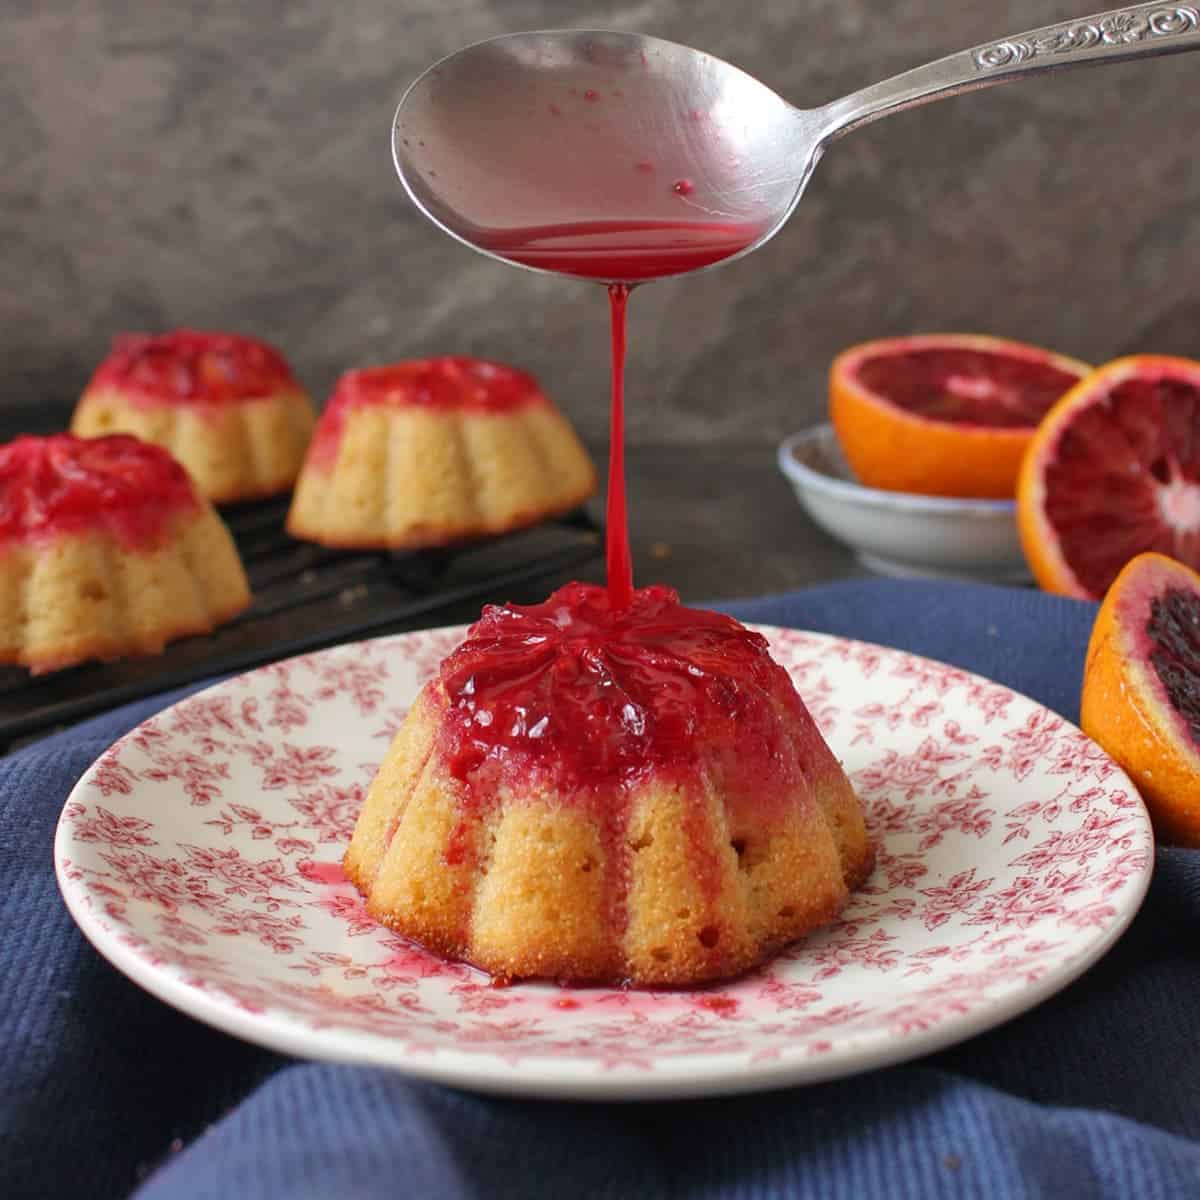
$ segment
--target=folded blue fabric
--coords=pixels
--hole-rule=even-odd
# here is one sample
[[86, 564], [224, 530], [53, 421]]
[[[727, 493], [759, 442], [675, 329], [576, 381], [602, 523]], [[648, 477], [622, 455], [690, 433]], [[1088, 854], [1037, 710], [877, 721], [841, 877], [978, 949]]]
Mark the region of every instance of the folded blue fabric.
[[[544, 1103], [471, 1096], [378, 1070], [300, 1063], [260, 1050], [202, 1026], [146, 995], [102, 960], [77, 932], [58, 895], [50, 862], [54, 826], [65, 796], [82, 771], [115, 738], [177, 695], [125, 708], [0, 761], [0, 934], [5, 954], [0, 993], [0, 1194], [7, 1198], [199, 1198], [592, 1197], [1127, 1197], [1200, 1197], [1200, 852], [1162, 850], [1146, 906], [1120, 944], [1080, 982], [1019, 1020], [924, 1061], [824, 1085], [724, 1100], [619, 1105]], [[828, 631], [906, 648], [987, 674], [1075, 719], [1083, 656], [1094, 607], [1031, 592], [963, 585], [855, 581], [725, 607], [744, 619]]]

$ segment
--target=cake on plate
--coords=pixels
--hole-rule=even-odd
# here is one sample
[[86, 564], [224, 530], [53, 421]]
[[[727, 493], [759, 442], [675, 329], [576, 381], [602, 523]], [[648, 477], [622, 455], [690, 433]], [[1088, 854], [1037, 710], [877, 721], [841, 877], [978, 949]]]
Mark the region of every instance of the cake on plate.
[[534, 606], [490, 606], [418, 695], [370, 787], [343, 865], [378, 920], [430, 949], [472, 963], [497, 977], [681, 986], [737, 975], [836, 915], [872, 868], [873, 852], [856, 795], [784, 669], [772, 661], [765, 638], [724, 615], [683, 607], [673, 591], [660, 585], [637, 590], [629, 608], [614, 612], [604, 588], [572, 583]]
[[288, 491], [294, 483], [316, 421], [313, 405], [279, 352], [262, 341], [235, 334], [182, 330], [159, 335], [130, 335], [118, 339], [111, 354], [98, 367], [78, 403], [71, 424], [72, 432], [85, 437], [125, 431], [167, 449], [186, 467], [202, 493], [215, 503], [230, 503], [261, 498]]
[[87, 439], [63, 434], [46, 437], [22, 436], [0, 447], [0, 662], [20, 664], [39, 674], [87, 660], [156, 653], [172, 638], [205, 632], [244, 609], [250, 602], [248, 583], [231, 536], [210, 503], [198, 493], [186, 470], [163, 449], [123, 434]]
[[597, 483], [593, 465], [570, 425], [529, 374], [501, 364], [465, 357], [440, 357], [348, 372], [341, 378], [321, 418], [297, 485], [287, 525], [293, 536], [334, 547], [400, 549], [436, 546], [511, 531], [573, 510], [592, 494]]

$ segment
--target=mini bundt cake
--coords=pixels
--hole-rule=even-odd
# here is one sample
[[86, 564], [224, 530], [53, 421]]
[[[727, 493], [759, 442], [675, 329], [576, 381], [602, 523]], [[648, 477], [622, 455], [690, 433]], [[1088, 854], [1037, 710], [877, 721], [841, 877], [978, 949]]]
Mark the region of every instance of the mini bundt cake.
[[613, 613], [604, 588], [572, 583], [536, 606], [490, 606], [419, 695], [372, 782], [343, 864], [375, 918], [422, 945], [505, 978], [536, 977], [585, 982], [685, 985], [739, 974], [837, 914], [872, 867], [873, 854], [856, 795], [784, 670], [771, 659], [765, 639], [727, 616], [682, 607], [675, 592], [660, 585], [638, 590], [629, 609]]
[[251, 600], [246, 577], [229, 533], [206, 498], [199, 496], [188, 474], [165, 450], [123, 434], [89, 439], [63, 434], [46, 437], [22, 436], [0, 448], [0, 662], [22, 664], [38, 674], [84, 661], [159, 652], [169, 639], [207, 631], [245, 608]]
[[433, 546], [510, 531], [574, 509], [592, 494], [596, 485], [595, 469], [570, 425], [527, 373], [499, 364], [463, 357], [444, 357], [348, 372], [341, 378], [321, 418], [296, 488], [287, 528], [296, 537], [334, 547], [403, 549]]
[[216, 503], [230, 503], [266, 497], [290, 490], [298, 473], [316, 421], [313, 405], [279, 352], [261, 341], [234, 334], [183, 330], [156, 336], [130, 335], [118, 339], [110, 356], [97, 369], [75, 409], [71, 431], [85, 437], [125, 431], [169, 450], [188, 470], [203, 495]]

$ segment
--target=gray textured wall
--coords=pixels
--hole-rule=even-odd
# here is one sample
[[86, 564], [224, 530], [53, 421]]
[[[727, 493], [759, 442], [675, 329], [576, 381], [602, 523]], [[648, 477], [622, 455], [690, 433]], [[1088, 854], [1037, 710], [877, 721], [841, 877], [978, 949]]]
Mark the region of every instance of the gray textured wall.
[[[457, 45], [502, 31], [551, 25], [615, 26], [688, 41], [736, 62], [799, 103], [817, 103], [950, 50], [1080, 12], [1086, 1], [820, 0], [651, 0], [611, 5], [560, 0], [215, 0], [211, 3], [134, 0], [5, 0], [0, 9], [0, 373], [0, 404], [27, 407], [30, 426], [58, 420], [115, 332], [187, 324], [248, 330], [279, 342], [319, 397], [345, 366], [433, 352], [464, 351], [511, 359], [533, 368], [591, 437], [604, 433], [607, 373], [603, 297], [593, 286], [530, 275], [483, 260], [444, 238], [407, 207], [390, 165], [386, 136], [396, 96], [412, 74]], [[693, 281], [660, 283], [634, 296], [630, 432], [639, 441], [772, 438], [815, 419], [822, 407], [825, 365], [841, 345], [877, 334], [956, 326], [1017, 335], [1095, 360], [1137, 348], [1200, 354], [1200, 175], [1194, 167], [1200, 111], [1200, 55], [1081, 71], [951, 101], [884, 121], [834, 146], [787, 230], [756, 256]]]

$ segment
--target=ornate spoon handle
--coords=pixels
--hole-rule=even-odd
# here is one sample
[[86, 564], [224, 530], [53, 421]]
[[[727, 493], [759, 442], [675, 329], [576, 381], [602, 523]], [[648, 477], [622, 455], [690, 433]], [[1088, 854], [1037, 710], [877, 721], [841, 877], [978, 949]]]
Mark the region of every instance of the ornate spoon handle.
[[866, 88], [817, 110], [828, 139], [891, 113], [959, 93], [1009, 82], [1027, 74], [1083, 64], [1200, 49], [1200, 6], [1154, 3], [1117, 9], [994, 41], [941, 59]]

